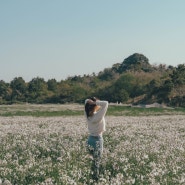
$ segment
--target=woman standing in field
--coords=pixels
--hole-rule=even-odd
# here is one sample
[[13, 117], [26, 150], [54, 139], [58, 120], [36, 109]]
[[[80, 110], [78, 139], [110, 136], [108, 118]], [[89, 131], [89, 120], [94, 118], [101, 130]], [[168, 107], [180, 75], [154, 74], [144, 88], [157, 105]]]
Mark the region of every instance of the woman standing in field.
[[106, 113], [108, 108], [108, 101], [101, 101], [94, 97], [93, 98], [87, 99], [85, 101], [85, 115], [87, 119], [87, 121], [89, 136], [87, 141], [88, 149], [91, 155], [93, 155], [93, 164], [92, 166], [94, 173], [95, 178], [97, 179], [99, 175], [99, 172], [100, 162], [103, 150], [103, 133], [105, 130], [105, 125], [106, 125], [104, 116], [105, 116]]

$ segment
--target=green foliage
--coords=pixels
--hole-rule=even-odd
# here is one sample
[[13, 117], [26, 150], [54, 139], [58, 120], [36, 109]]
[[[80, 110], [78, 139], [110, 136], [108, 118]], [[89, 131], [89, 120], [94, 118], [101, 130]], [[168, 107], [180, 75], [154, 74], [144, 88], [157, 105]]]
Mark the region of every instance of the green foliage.
[[173, 98], [172, 97], [170, 104], [171, 106], [178, 107], [184, 107], [185, 109], [185, 96], [177, 96]]
[[127, 101], [129, 97], [128, 92], [124, 89], [123, 88], [118, 90], [115, 86], [111, 86], [113, 87], [105, 88], [107, 89], [102, 92], [104, 93], [98, 93], [101, 94], [100, 99], [105, 99], [111, 102], [115, 102], [116, 104], [116, 102], [120, 103], [121, 102], [125, 102]]
[[172, 80], [175, 85], [184, 85], [185, 83], [185, 64], [182, 64], [178, 65], [178, 66], [173, 72], [170, 76], [171, 76]]
[[136, 53], [132, 55], [125, 59], [121, 65], [119, 71], [120, 72], [122, 73], [123, 71], [132, 70], [136, 71], [141, 70], [147, 72], [151, 71], [151, 64], [150, 66], [148, 58], [141, 54]]
[[28, 87], [28, 102], [32, 102], [41, 103], [44, 101], [45, 97], [47, 97], [47, 85], [43, 78], [37, 77], [38, 78], [34, 78], [29, 82]]
[[10, 97], [11, 96], [11, 92], [8, 84], [6, 83], [2, 80], [0, 80], [0, 104], [2, 104], [7, 101]]
[[54, 79], [50, 79], [46, 82], [43, 78], [37, 77], [32, 79], [30, 82], [26, 83], [22, 77], [17, 77], [12, 80], [9, 85], [2, 80], [0, 82], [0, 104], [19, 103], [23, 102], [34, 103], [76, 103], [82, 103], [87, 97], [96, 96], [101, 99], [105, 99], [111, 102], [134, 103], [134, 104], [145, 103], [152, 103], [156, 102], [176, 106], [184, 106], [185, 88], [185, 64], [181, 64], [176, 67], [170, 66], [166, 66], [165, 64], [161, 64], [153, 66], [149, 64], [149, 59], [142, 54], [135, 53], [127, 58], [121, 63], [113, 64], [111, 68], [106, 68], [98, 73], [98, 75], [95, 74], [82, 76], [78, 75], [73, 76], [59, 82]]
[[56, 92], [57, 88], [57, 81], [54, 79], [49, 79], [51, 80], [48, 80], [47, 84], [49, 92], [50, 91]]
[[105, 68], [104, 71], [99, 73], [98, 77], [100, 80], [107, 81], [114, 80], [112, 79], [116, 78], [116, 75], [114, 74], [116, 74], [114, 70], [111, 68]]
[[12, 102], [17, 101], [23, 101], [23, 102], [25, 101], [25, 97], [27, 89], [27, 86], [23, 78], [21, 77], [17, 77], [15, 78], [10, 82], [10, 86], [12, 90], [11, 99]]

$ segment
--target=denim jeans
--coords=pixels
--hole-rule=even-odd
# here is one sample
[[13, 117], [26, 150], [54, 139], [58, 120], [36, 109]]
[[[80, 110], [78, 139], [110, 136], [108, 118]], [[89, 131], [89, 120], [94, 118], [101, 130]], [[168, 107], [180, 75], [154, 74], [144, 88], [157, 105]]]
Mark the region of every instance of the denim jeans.
[[89, 153], [93, 156], [93, 160], [92, 167], [91, 167], [93, 171], [95, 178], [98, 178], [99, 174], [100, 163], [103, 151], [103, 137], [101, 136], [89, 136], [87, 141], [88, 149]]

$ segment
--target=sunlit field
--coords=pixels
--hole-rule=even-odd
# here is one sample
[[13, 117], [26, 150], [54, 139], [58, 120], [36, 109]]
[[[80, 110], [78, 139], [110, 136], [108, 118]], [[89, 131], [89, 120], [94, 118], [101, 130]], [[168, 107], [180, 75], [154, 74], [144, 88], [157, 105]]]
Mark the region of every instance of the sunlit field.
[[[139, 116], [135, 115], [129, 116], [121, 115], [117, 115], [116, 111], [109, 112], [106, 118], [107, 124], [107, 128], [104, 134], [104, 151], [101, 163], [101, 169], [99, 181], [95, 181], [92, 177], [91, 164], [92, 160], [86, 150], [86, 141], [88, 134], [87, 132], [86, 121], [83, 114], [83, 106], [67, 107], [67, 109], [72, 114], [58, 115], [59, 112], [66, 111], [66, 107], [60, 106], [60, 111], [57, 107], [36, 106], [21, 110], [23, 112], [34, 112], [39, 111], [46, 112], [57, 112], [57, 115], [47, 116], [32, 115], [28, 114], [23, 116], [13, 116], [4, 113], [17, 111], [9, 106], [0, 107], [0, 124], [0, 184], [19, 185], [50, 185], [54, 184], [59, 185], [83, 185], [87, 184], [112, 185], [129, 185], [133, 184], [142, 185], [181, 185], [185, 184], [185, 115], [177, 113], [161, 115], [158, 111], [155, 115], [149, 114], [146, 116], [143, 111]], [[79, 110], [77, 115], [75, 110]]]

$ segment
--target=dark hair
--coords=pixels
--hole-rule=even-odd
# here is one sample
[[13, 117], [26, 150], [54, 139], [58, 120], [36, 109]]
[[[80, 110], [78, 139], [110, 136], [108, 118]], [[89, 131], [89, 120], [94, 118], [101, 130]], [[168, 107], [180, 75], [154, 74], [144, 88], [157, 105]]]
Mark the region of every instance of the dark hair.
[[93, 101], [97, 101], [99, 99], [95, 97], [90, 97], [92, 98], [88, 98], [91, 99]]
[[[96, 105], [97, 104], [92, 104], [86, 103], [85, 106], [85, 111], [88, 118], [90, 115], [90, 113], [93, 109], [94, 111], [94, 109]], [[91, 97], [88, 99], [90, 99], [95, 102], [97, 99], [96, 97]]]

